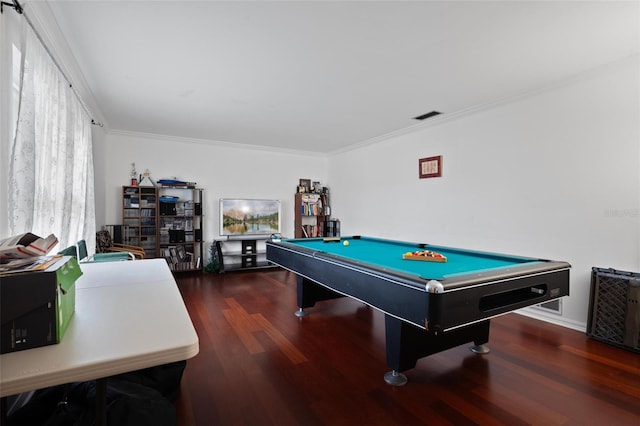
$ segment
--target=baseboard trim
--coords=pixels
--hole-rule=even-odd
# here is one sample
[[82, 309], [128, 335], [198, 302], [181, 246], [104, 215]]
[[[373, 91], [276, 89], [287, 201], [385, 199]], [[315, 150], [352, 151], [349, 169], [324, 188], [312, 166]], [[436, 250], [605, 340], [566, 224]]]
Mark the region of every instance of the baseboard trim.
[[525, 316], [543, 321], [585, 333], [586, 333], [586, 323], [579, 322], [566, 319], [553, 314], [549, 314], [542, 311], [528, 308], [518, 310], [514, 312], [516, 313]]

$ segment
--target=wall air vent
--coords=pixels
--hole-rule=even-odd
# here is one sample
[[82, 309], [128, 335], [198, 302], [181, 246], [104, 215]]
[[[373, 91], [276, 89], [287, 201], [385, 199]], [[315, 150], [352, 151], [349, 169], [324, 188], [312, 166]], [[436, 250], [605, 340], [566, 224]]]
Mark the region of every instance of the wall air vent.
[[558, 315], [562, 315], [562, 299], [555, 299], [550, 301], [536, 305], [530, 307]]
[[436, 111], [432, 111], [425, 114], [415, 117], [414, 118], [414, 119], [419, 120], [424, 120], [431, 117], [441, 114], [441, 112]]

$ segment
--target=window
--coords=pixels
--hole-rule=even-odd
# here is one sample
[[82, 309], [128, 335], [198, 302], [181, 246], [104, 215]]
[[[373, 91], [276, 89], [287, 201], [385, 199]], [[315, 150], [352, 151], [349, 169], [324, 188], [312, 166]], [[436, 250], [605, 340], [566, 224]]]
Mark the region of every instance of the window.
[[93, 165], [91, 131], [91, 119], [67, 80], [24, 17], [13, 13], [2, 14], [3, 24], [6, 18], [18, 16], [23, 36], [17, 43], [14, 31], [10, 37], [2, 37], [3, 67], [2, 87], [8, 88], [12, 95], [3, 107], [2, 118], [10, 122], [10, 128], [14, 129], [7, 139], [9, 147], [3, 147], [3, 158], [9, 158], [3, 180], [5, 191], [6, 218], [2, 218], [6, 223], [7, 234], [13, 235], [29, 231], [44, 236], [53, 233], [60, 239], [60, 248], [74, 244], [81, 239], [86, 239], [90, 250], [94, 250], [95, 238], [95, 209], [93, 191]]

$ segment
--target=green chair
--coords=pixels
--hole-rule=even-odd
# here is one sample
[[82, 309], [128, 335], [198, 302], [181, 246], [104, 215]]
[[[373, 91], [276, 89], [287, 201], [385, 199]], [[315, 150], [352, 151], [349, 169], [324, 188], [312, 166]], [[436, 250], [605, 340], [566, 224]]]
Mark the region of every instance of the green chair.
[[89, 256], [85, 240], [80, 240], [77, 245], [78, 247], [78, 261], [82, 263], [99, 262], [107, 262], [120, 261], [135, 260], [135, 256], [133, 254], [126, 252], [96, 253], [92, 256]]
[[[77, 253], [77, 247], [74, 245], [72, 245], [58, 252], [58, 254], [60, 254], [66, 256], [72, 256], [76, 258], [77, 258], [78, 254]], [[86, 246], [85, 249], [86, 251]]]

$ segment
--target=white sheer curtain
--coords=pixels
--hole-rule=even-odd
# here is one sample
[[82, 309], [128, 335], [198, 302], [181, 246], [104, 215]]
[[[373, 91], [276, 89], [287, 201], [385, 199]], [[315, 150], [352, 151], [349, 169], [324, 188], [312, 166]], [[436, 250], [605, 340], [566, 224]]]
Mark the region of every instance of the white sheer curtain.
[[11, 150], [8, 190], [8, 222], [11, 235], [29, 231], [41, 236], [53, 233], [60, 239], [59, 249], [75, 244], [79, 239], [86, 239], [89, 251], [93, 252], [95, 248], [95, 215], [91, 120], [67, 81], [27, 22], [23, 22], [22, 57], [20, 90], [17, 127]]

